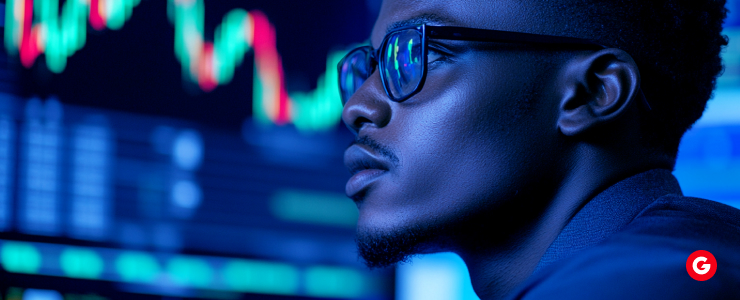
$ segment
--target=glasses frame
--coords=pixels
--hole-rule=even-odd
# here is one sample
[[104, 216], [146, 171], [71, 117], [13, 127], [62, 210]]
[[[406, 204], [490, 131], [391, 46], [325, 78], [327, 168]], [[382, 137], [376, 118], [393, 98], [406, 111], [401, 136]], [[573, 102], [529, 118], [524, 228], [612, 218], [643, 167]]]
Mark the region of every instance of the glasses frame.
[[[605, 49], [609, 47], [591, 40], [578, 38], [496, 30], [449, 26], [437, 26], [422, 24], [397, 28], [387, 33], [377, 50], [368, 45], [359, 47], [352, 50], [338, 63], [338, 71], [340, 94], [342, 94], [342, 68], [346, 59], [351, 57], [355, 52], [360, 51], [366, 52], [366, 59], [372, 60], [375, 66], [370, 66], [371, 71], [369, 76], [378, 68], [386, 95], [395, 102], [402, 102], [418, 93], [424, 85], [427, 75], [428, 39], [436, 39], [487, 42], [516, 43], [559, 46], [572, 46], [583, 48]], [[417, 30], [421, 34], [422, 72], [420, 81], [409, 94], [396, 98], [391, 94], [388, 80], [385, 75], [385, 64], [383, 59], [378, 59], [386, 47], [391, 37], [396, 33], [411, 29]], [[639, 92], [648, 111], [652, 109], [640, 88]], [[349, 100], [340, 95], [343, 106]]]

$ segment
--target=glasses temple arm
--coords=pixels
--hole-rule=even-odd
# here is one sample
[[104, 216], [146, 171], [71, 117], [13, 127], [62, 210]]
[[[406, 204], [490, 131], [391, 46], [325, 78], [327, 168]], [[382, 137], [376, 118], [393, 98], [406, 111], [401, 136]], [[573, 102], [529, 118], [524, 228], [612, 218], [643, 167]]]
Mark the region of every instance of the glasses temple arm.
[[494, 30], [459, 27], [447, 26], [434, 26], [424, 25], [426, 34], [430, 38], [439, 39], [475, 41], [490, 42], [509, 42], [560, 45], [582, 45], [603, 48], [608, 48], [605, 46], [590, 40], [577, 38], [544, 35]]

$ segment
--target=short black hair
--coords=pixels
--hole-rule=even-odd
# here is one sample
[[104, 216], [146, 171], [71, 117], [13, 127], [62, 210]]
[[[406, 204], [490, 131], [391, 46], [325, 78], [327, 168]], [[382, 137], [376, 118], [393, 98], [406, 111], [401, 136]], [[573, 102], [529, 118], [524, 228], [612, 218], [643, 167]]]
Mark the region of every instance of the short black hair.
[[652, 110], [641, 115], [642, 133], [645, 144], [675, 158], [681, 138], [686, 131], [700, 118], [715, 88], [717, 79], [723, 69], [720, 52], [728, 43], [728, 38], [722, 34], [723, 24], [728, 11], [725, 7], [726, 0], [556, 0], [552, 1], [532, 1], [556, 24], [549, 29], [541, 29], [550, 33], [592, 39], [606, 45], [624, 50], [631, 55], [636, 62], [641, 74], [641, 86]]

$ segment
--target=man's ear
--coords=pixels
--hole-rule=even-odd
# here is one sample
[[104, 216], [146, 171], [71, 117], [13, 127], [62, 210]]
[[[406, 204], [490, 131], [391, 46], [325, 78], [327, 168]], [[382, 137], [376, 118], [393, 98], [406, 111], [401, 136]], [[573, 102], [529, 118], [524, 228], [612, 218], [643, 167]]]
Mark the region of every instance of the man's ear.
[[619, 49], [610, 48], [583, 56], [579, 56], [567, 62], [565, 67], [560, 88], [562, 97], [560, 105], [560, 111], [558, 126], [561, 132], [567, 136], [574, 136], [591, 131], [591, 129], [615, 120], [626, 111], [628, 106], [636, 100], [639, 91], [640, 77], [637, 65], [629, 54]]

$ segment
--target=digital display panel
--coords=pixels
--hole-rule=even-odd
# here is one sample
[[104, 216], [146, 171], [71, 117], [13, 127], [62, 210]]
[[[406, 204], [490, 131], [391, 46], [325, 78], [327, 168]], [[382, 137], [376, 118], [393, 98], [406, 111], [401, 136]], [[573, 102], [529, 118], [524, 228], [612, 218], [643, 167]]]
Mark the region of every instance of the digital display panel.
[[373, 21], [372, 3], [332, 1], [320, 4], [298, 3], [287, 9], [284, 3], [229, 1], [126, 1], [111, 0], [75, 1], [14, 0], [5, 2], [3, 76], [0, 106], [0, 296], [4, 299], [298, 299], [392, 299], [394, 293], [393, 270], [370, 271], [358, 260], [353, 239], [357, 209], [342, 191], [348, 175], [342, 164], [342, 152], [353, 136], [338, 123], [341, 109], [336, 80], [336, 65], [347, 47], [364, 40]]

